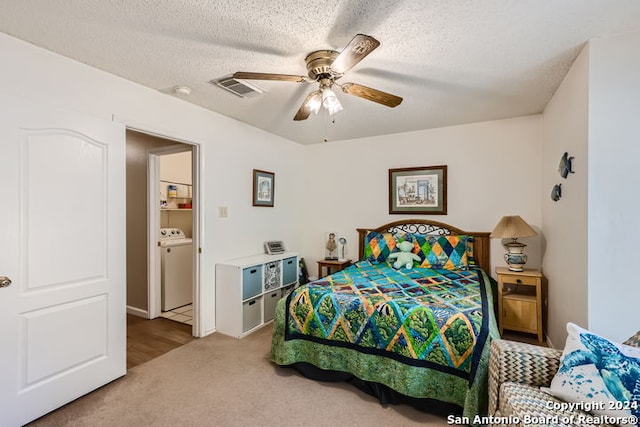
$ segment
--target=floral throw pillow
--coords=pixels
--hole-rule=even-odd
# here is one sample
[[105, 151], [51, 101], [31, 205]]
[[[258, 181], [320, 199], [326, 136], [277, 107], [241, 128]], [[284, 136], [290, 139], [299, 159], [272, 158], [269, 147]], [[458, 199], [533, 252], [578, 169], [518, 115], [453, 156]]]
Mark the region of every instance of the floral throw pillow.
[[640, 349], [612, 342], [588, 331], [572, 323], [567, 323], [568, 336], [558, 370], [549, 388], [542, 388], [547, 392], [564, 401], [578, 404], [579, 408], [597, 415], [615, 417], [624, 417], [628, 419], [632, 415], [640, 417]]

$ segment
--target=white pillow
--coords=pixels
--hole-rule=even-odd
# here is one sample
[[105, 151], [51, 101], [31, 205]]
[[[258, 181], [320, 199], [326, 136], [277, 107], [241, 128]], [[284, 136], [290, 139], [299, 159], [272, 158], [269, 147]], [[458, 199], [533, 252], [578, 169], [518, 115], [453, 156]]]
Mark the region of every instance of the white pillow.
[[549, 388], [543, 388], [543, 390], [566, 402], [576, 403], [578, 409], [598, 415], [627, 418], [631, 415], [640, 415], [640, 348], [614, 343], [588, 331], [572, 323], [567, 323], [568, 336], [560, 363], [560, 367]]

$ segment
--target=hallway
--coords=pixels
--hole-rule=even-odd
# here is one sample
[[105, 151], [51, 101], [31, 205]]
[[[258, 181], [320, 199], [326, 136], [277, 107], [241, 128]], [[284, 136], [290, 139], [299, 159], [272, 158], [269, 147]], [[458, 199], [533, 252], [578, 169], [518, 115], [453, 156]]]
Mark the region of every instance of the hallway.
[[153, 359], [173, 349], [181, 346], [195, 339], [192, 335], [192, 326], [161, 317], [150, 320], [127, 313], [127, 370], [135, 366]]

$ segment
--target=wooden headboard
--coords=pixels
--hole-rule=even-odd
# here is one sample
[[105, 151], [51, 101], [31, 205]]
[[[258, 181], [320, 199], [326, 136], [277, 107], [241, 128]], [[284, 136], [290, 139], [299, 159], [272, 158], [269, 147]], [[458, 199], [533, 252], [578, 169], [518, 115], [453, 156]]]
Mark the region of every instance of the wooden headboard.
[[365, 238], [368, 231], [376, 231], [381, 233], [388, 232], [394, 234], [400, 232], [439, 235], [469, 235], [474, 237], [474, 257], [478, 266], [490, 275], [490, 232], [471, 232], [465, 231], [445, 223], [424, 219], [407, 219], [393, 222], [374, 228], [358, 228], [359, 240], [359, 259], [363, 259]]

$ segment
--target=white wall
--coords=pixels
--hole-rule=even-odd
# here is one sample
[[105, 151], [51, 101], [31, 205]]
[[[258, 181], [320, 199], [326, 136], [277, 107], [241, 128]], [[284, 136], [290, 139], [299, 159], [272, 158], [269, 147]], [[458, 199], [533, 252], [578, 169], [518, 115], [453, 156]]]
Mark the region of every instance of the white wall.
[[[201, 277], [204, 320], [198, 333], [207, 334], [214, 329], [215, 263], [222, 259], [262, 253], [264, 239], [284, 239], [292, 250], [298, 249], [302, 240], [299, 218], [303, 149], [300, 145], [187, 103], [179, 99], [141, 86], [23, 42], [0, 33], [0, 55], [2, 62], [0, 69], [0, 92], [23, 97], [45, 105], [78, 111], [110, 120], [114, 117], [128, 125], [158, 134], [201, 144], [203, 234], [201, 262]], [[257, 208], [251, 206], [252, 168], [268, 170], [276, 173], [275, 208]], [[229, 218], [217, 218], [217, 206], [228, 206]]]
[[624, 340], [640, 328], [638, 309], [640, 305], [640, 285], [636, 268], [640, 253], [640, 208], [638, 166], [640, 162], [640, 50], [640, 31], [607, 38], [595, 39], [590, 42], [589, 69], [589, 216], [589, 253], [588, 257], [589, 275], [589, 329], [616, 340]]
[[[575, 62], [543, 114], [543, 134], [542, 209], [546, 251], [543, 263], [544, 272], [549, 281], [549, 339], [555, 347], [563, 347], [566, 337], [565, 322], [572, 321], [617, 341], [623, 341], [640, 329], [637, 313], [640, 294], [635, 267], [639, 253], [637, 243], [640, 239], [640, 202], [636, 196], [640, 182], [634, 173], [640, 158], [640, 123], [638, 119], [640, 110], [640, 31], [610, 37], [591, 40]], [[574, 156], [574, 174], [563, 180], [556, 171], [560, 157], [565, 150]], [[552, 184], [562, 182], [563, 198], [554, 204], [548, 197]]]
[[[547, 337], [553, 347], [563, 348], [566, 338], [566, 323], [570, 321], [587, 328], [587, 238], [588, 124], [588, 47], [579, 55], [545, 110], [543, 116], [542, 161], [542, 189], [541, 198], [544, 257], [543, 262], [543, 271], [548, 283]], [[575, 173], [563, 179], [558, 172], [558, 166], [564, 151], [575, 157], [572, 162]], [[561, 184], [562, 198], [555, 203], [550, 196], [554, 184]]]
[[192, 152], [190, 151], [177, 152], [179, 153], [166, 154], [159, 156], [160, 170], [160, 179], [162, 180], [171, 182], [192, 185]]
[[[317, 275], [316, 261], [323, 256], [325, 232], [332, 231], [348, 240], [348, 258], [356, 259], [358, 255], [356, 228], [376, 227], [385, 223], [413, 216], [388, 214], [388, 169], [393, 168], [440, 165], [448, 165], [448, 212], [447, 216], [429, 215], [432, 219], [452, 224], [468, 231], [491, 231], [503, 215], [519, 214], [539, 232], [541, 224], [540, 187], [541, 154], [540, 147], [540, 115], [428, 130], [378, 137], [308, 146], [305, 153], [305, 243], [302, 252], [311, 274]], [[528, 264], [532, 268], [541, 266], [541, 246], [539, 236], [521, 240], [527, 244]], [[492, 265], [506, 265], [503, 259], [504, 250], [498, 240], [492, 240]]]

